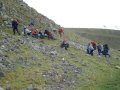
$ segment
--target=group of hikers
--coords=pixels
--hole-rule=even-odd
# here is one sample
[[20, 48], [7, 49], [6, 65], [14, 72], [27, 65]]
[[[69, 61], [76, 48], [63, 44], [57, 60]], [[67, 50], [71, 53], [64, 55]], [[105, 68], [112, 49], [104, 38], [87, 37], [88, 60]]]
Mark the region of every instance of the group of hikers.
[[86, 52], [87, 50], [87, 54], [91, 54], [89, 55], [93, 56], [95, 50], [97, 50], [99, 56], [100, 55], [105, 55], [105, 57], [110, 57], [109, 50], [110, 50], [108, 46], [108, 44], [105, 44], [103, 45], [99, 43], [97, 43], [95, 41], [88, 43], [87, 48]]
[[48, 39], [55, 39], [54, 34], [48, 30], [44, 30], [44, 32], [41, 31], [43, 30], [39, 31], [39, 30], [32, 27], [30, 31], [27, 27], [24, 26], [23, 31], [22, 29], [22, 34], [34, 37], [38, 39], [39, 38], [44, 39], [42, 38], [48, 37]]
[[[26, 37], [26, 35], [34, 37], [38, 39], [39, 38], [43, 39], [43, 38], [47, 37], [49, 39], [55, 39], [55, 35], [53, 35], [59, 33], [60, 38], [63, 37], [64, 37], [64, 33], [64, 29], [62, 28], [58, 28], [57, 30], [53, 30], [51, 31], [46, 29], [42, 31], [39, 30], [34, 28], [33, 26], [35, 25], [32, 23], [30, 23], [29, 26], [32, 26], [29, 30], [28, 27], [24, 26], [22, 31], [22, 35], [23, 33]], [[109, 48], [107, 44], [101, 45], [99, 42], [97, 45], [97, 43], [93, 41], [93, 42], [88, 43], [87, 48], [87, 54], [91, 54], [89, 55], [93, 56], [95, 50], [97, 50], [99, 56], [100, 54], [105, 55], [106, 58], [107, 56], [110, 57], [109, 50]], [[18, 25], [19, 23], [17, 19], [13, 19], [12, 23], [13, 33], [15, 35], [16, 31], [20, 36], [20, 32], [18, 30]], [[63, 39], [63, 40], [61, 44], [60, 45], [61, 48], [65, 48], [65, 50], [68, 50], [69, 46], [68, 40], [67, 40], [64, 38]]]
[[[64, 39], [64, 29], [60, 27], [60, 28], [57, 29], [59, 30], [55, 30], [49, 31], [51, 30], [46, 29], [42, 31], [43, 30], [39, 30], [34, 28], [34, 24], [32, 20], [32, 23], [31, 21], [27, 28], [25, 25], [22, 30], [22, 34], [26, 36], [27, 34], [27, 36], [31, 36], [38, 39], [38, 38], [43, 39], [46, 37], [49, 39], [56, 39], [54, 34], [57, 34], [58, 33], [61, 39], [62, 38], [63, 39], [62, 43], [60, 45], [61, 48], [65, 48], [66, 51], [69, 47], [69, 42], [68, 44], [67, 40]], [[19, 21], [17, 19], [13, 19], [12, 21], [13, 35], [15, 35], [17, 31], [18, 35], [20, 35], [20, 32], [18, 30]]]
[[[24, 34], [24, 35], [30, 35], [36, 38], [44, 38], [44, 37], [48, 37], [48, 39], [55, 39], [55, 37], [54, 37], [54, 33], [58, 32], [61, 38], [62, 37], [64, 33], [64, 29], [60, 27], [60, 28], [58, 28], [58, 30], [54, 30], [54, 32], [51, 31], [47, 29], [43, 30], [44, 32], [42, 32], [42, 30], [41, 31], [39, 30], [34, 28], [34, 24], [32, 23], [29, 24], [28, 27], [25, 26], [23, 27], [22, 34]], [[13, 34], [15, 35], [17, 31], [17, 33], [20, 35], [20, 32], [18, 30], [19, 21], [17, 19], [14, 19], [12, 21]], [[30, 27], [30, 28], [29, 28]]]

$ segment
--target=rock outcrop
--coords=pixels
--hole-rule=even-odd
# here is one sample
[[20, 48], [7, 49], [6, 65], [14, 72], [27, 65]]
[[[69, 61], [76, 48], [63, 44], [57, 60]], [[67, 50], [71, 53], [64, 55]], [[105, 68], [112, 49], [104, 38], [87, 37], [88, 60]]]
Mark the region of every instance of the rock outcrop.
[[36, 22], [35, 23], [36, 28], [44, 29], [49, 26], [52, 28], [55, 28], [60, 27], [59, 25], [55, 24], [56, 23], [52, 20], [51, 20], [45, 16], [39, 13], [34, 9], [28, 6], [28, 4], [27, 4], [22, 0], [0, 0], [0, 25], [2, 28], [5, 27], [11, 27], [11, 21], [13, 18], [17, 18], [19, 20], [20, 24], [20, 26], [27, 25], [28, 25], [31, 19], [32, 19]]

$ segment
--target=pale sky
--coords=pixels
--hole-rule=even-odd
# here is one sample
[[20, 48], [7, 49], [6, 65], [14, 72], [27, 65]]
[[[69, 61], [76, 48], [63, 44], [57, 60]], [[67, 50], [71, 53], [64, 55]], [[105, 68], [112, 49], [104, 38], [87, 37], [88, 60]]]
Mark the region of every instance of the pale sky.
[[64, 27], [69, 27], [90, 28], [103, 28], [103, 24], [104, 26], [105, 24], [106, 28], [115, 28], [115, 27], [120, 29], [120, 0], [22, 0], [24, 1], [30, 6], [37, 10], [40, 13], [46, 16], [54, 21], [58, 24]]

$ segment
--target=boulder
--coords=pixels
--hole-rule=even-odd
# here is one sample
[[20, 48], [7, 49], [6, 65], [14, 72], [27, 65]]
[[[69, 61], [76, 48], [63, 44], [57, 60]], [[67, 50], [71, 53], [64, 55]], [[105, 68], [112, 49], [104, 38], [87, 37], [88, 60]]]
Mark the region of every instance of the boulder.
[[0, 71], [0, 77], [4, 77], [5, 76], [4, 72]]
[[0, 56], [0, 63], [3, 59], [2, 56], [1, 58]]

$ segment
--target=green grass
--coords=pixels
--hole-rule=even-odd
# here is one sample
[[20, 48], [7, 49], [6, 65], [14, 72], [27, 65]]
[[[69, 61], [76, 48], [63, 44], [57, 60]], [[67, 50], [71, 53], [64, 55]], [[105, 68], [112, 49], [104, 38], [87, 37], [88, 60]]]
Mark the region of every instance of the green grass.
[[[91, 41], [93, 40], [97, 42], [99, 42], [103, 44], [107, 43], [108, 45], [109, 43], [109, 46], [115, 49], [119, 50], [120, 48], [120, 44], [119, 46], [120, 42], [120, 39], [119, 41], [120, 37], [119, 34], [120, 36], [120, 31], [113, 30], [99, 29], [88, 29], [82, 28], [84, 29], [80, 28], [82, 29], [78, 28], [66, 28], [65, 30], [68, 32], [72, 32], [74, 36], [74, 38], [72, 35], [68, 35], [72, 37], [70, 38], [73, 38], [76, 42], [78, 39], [79, 38], [80, 39], [84, 38], [83, 39], [85, 40], [81, 41], [83, 40], [78, 40], [81, 42], [79, 43]], [[77, 38], [75, 37], [79, 37], [78, 38]], [[75, 34], [77, 35], [74, 35]]]
[[[69, 51], [63, 50], [62, 51], [59, 47], [60, 41], [58, 40], [53, 40], [43, 39], [44, 43], [43, 45], [50, 46], [55, 46], [59, 49], [57, 49], [58, 55], [59, 58], [58, 58], [53, 61], [51, 59], [49, 55], [47, 57], [45, 54], [39, 53], [38, 52], [31, 49], [26, 45], [20, 45], [19, 49], [20, 53], [18, 54], [13, 51], [9, 51], [5, 53], [8, 55], [9, 59], [10, 62], [14, 62], [18, 61], [18, 57], [22, 57], [23, 59], [23, 61], [25, 61], [30, 64], [27, 65], [16, 63], [16, 68], [13, 70], [6, 73], [5, 77], [1, 77], [0, 80], [0, 85], [5, 88], [6, 86], [7, 81], [8, 81], [12, 89], [13, 90], [20, 90], [28, 87], [32, 84], [39, 88], [43, 88], [47, 86], [46, 82], [50, 82], [51, 81], [46, 81], [45, 77], [43, 77], [42, 73], [49, 70], [53, 69], [53, 67], [55, 65], [61, 64], [61, 60], [64, 56], [65, 61], [70, 62], [68, 63], [77, 67], [82, 68], [82, 73], [76, 76], [74, 76], [74, 73], [70, 71], [68, 73], [69, 78], [73, 78], [73, 76], [76, 80], [76, 81], [73, 88], [72, 86], [68, 87], [66, 85], [66, 89], [64, 90], [120, 90], [120, 69], [116, 69], [115, 67], [116, 65], [120, 66], [120, 52], [115, 50], [111, 50], [112, 57], [107, 61], [107, 59], [103, 56], [99, 57], [96, 55], [92, 56], [85, 54], [87, 53], [83, 51], [72, 47], [67, 50]], [[76, 31], [72, 30], [70, 31], [65, 31], [67, 39], [73, 41], [80, 43], [81, 44], [85, 44], [89, 42], [90, 40], [80, 36], [80, 38], [76, 35]], [[55, 80], [59, 82], [61, 78], [60, 75], [63, 75], [63, 71], [64, 72], [62, 68], [58, 68], [60, 69], [54, 69], [58, 73], [58, 77], [55, 77]], [[17, 40], [22, 38], [22, 36], [17, 36], [16, 34], [16, 39], [15, 39], [10, 43], [16, 44], [16, 42]], [[33, 38], [30, 39], [35, 40], [37, 41], [33, 44], [36, 45], [41, 45], [40, 40], [37, 40]], [[8, 32], [10, 36], [12, 35], [12, 31], [6, 31], [5, 29], [5, 32]], [[32, 59], [33, 55], [36, 58]], [[76, 39], [80, 39], [77, 41], [76, 40]], [[50, 77], [49, 80], [51, 80]]]
[[[118, 90], [120, 89], [120, 85], [119, 84], [120, 80], [117, 80], [120, 78], [119, 73], [120, 73], [119, 69], [116, 70], [114, 66], [115, 65], [116, 65], [120, 66], [118, 63], [120, 60], [118, 59], [116, 60], [115, 58], [110, 58], [109, 61], [112, 65], [109, 65], [107, 60], [106, 62], [106, 58], [102, 57], [101, 58], [97, 57], [89, 57], [84, 54], [82, 54], [83, 52], [80, 53], [80, 50], [78, 55], [76, 52], [75, 54], [80, 56], [80, 59], [84, 61], [85, 63], [89, 63], [90, 67], [85, 67], [86, 69], [86, 75], [85, 75], [78, 79], [78, 84], [75, 89], [76, 90], [108, 90]], [[119, 49], [119, 38], [120, 32], [118, 31], [99, 30], [82, 29], [65, 29], [66, 34], [67, 32], [67, 37], [69, 37], [69, 39], [73, 41], [78, 42], [81, 44], [86, 44], [91, 41], [93, 40], [103, 42], [101, 43], [106, 43], [110, 44], [110, 47], [117, 49]], [[119, 53], [120, 55], [120, 52], [114, 50], [110, 52], [112, 56], [113, 57], [115, 57], [120, 58]], [[72, 63], [76, 63], [76, 65], [80, 65], [76, 62], [75, 62], [69, 58], [70, 62]], [[70, 52], [74, 52], [78, 50], [74, 50]], [[84, 34], [85, 33], [84, 37], [82, 34]], [[80, 81], [83, 81], [81, 84]], [[79, 37], [79, 42], [78, 40]]]

